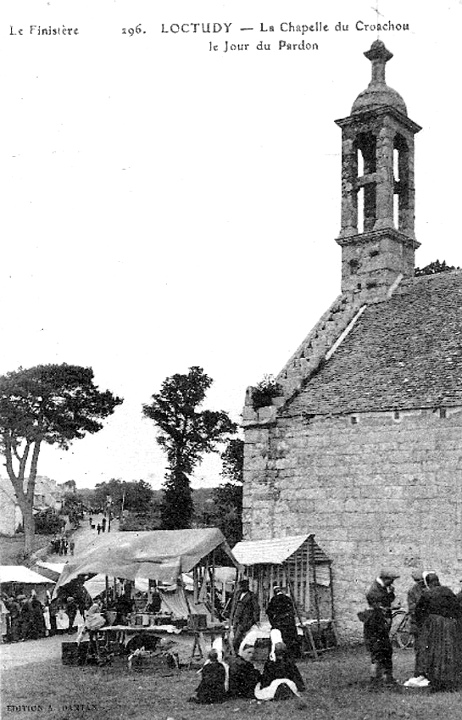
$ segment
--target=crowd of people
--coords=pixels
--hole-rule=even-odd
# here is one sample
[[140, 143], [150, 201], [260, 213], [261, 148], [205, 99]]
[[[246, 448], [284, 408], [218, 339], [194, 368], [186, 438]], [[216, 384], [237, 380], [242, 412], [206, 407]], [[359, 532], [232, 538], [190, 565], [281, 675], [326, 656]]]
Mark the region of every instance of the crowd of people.
[[[445, 690], [454, 690], [462, 687], [462, 594], [457, 595], [448, 587], [441, 585], [438, 575], [432, 571], [415, 571], [411, 574], [415, 584], [408, 591], [408, 607], [410, 618], [410, 627], [414, 638], [415, 658], [414, 675], [403, 684], [407, 687], [428, 688], [434, 691]], [[393, 673], [393, 649], [390, 637], [393, 605], [395, 600], [394, 581], [400, 576], [394, 570], [383, 568], [366, 593], [368, 609], [358, 614], [364, 625], [364, 635], [366, 647], [371, 654], [371, 687], [376, 688], [396, 685]]]
[[300, 693], [304, 691], [305, 685], [295, 661], [300, 656], [300, 647], [297, 634], [295, 605], [292, 600], [285, 592], [283, 587], [277, 583], [273, 588], [273, 596], [266, 609], [271, 628], [271, 651], [261, 672], [253, 664], [255, 648], [255, 637], [252, 632], [253, 626], [259, 626], [260, 616], [260, 609], [257, 597], [251, 590], [247, 579], [243, 579], [239, 583], [235, 606], [232, 618], [232, 643], [234, 655], [224, 660], [221, 648], [213, 648], [201, 671], [201, 681], [190, 701], [205, 704], [220, 703], [229, 698], [253, 698], [260, 701], [296, 698], [303, 704]]
[[86, 611], [85, 604], [77, 601], [73, 596], [52, 599], [48, 590], [43, 603], [38, 599], [36, 591], [32, 590], [29, 596], [22, 593], [11, 595], [3, 594], [2, 601], [4, 612], [4, 641], [13, 643], [28, 640], [33, 640], [64, 633], [71, 634], [77, 631], [77, 624], [80, 620], [78, 612], [83, 621]]
[[233, 656], [225, 661], [220, 650], [213, 648], [208, 655], [208, 659], [201, 670], [201, 680], [190, 701], [205, 704], [221, 703], [230, 698], [253, 698], [260, 701], [296, 698], [301, 702], [301, 694], [306, 688], [299, 670], [286, 645], [282, 642], [280, 630], [272, 630], [272, 649], [261, 673], [253, 664], [254, 646], [245, 644], [241, 647], [237, 656]]
[[96, 530], [98, 535], [102, 532], [110, 532], [111, 528], [111, 524], [112, 516], [110, 512], [104, 512], [102, 518], [94, 522], [94, 518], [92, 513], [89, 514], [89, 525], [91, 529]]
[[55, 535], [51, 541], [51, 552], [58, 555], [63, 556], [67, 556], [69, 551], [70, 556], [74, 556], [75, 546], [75, 541], [72, 535], [68, 538], [65, 534], [60, 536]]
[[[300, 653], [300, 644], [297, 627], [295, 606], [293, 601], [286, 593], [280, 584], [274, 584], [273, 589], [273, 595], [266, 609], [266, 613], [272, 629], [280, 631], [282, 641], [286, 646], [291, 656], [297, 658]], [[242, 579], [239, 584], [236, 605], [232, 617], [233, 642], [234, 652], [238, 655], [243, 641], [246, 639], [251, 628], [255, 625], [259, 626], [260, 614], [260, 609], [257, 597], [250, 589], [248, 579]]]
[[[213, 647], [201, 671], [201, 680], [192, 700], [199, 703], [222, 702], [230, 697], [243, 697], [261, 700], [300, 697], [304, 683], [295, 662], [300, 656], [300, 645], [297, 627], [295, 603], [280, 584], [273, 586], [273, 595], [265, 609], [271, 628], [271, 651], [261, 673], [253, 664], [256, 627], [260, 627], [260, 609], [257, 597], [250, 589], [248, 579], [239, 582], [232, 614], [230, 638], [234, 654], [224, 661], [222, 647]], [[405, 687], [428, 688], [433, 691], [462, 689], [462, 592], [457, 595], [448, 587], [441, 584], [438, 576], [434, 571], [412, 570], [413, 584], [407, 595], [410, 630], [414, 639], [415, 663], [413, 676], [403, 683]], [[83, 596], [63, 596], [52, 599], [48, 590], [42, 603], [33, 589], [29, 597], [22, 593], [2, 596], [2, 619], [6, 626], [5, 639], [9, 642], [17, 642], [62, 633], [76, 633], [78, 625], [94, 632], [107, 621], [104, 605]], [[395, 599], [394, 582], [400, 575], [391, 568], [383, 568], [367, 590], [366, 597], [368, 609], [357, 614], [364, 624], [364, 640], [371, 659], [371, 688], [376, 689], [396, 686], [393, 670], [393, 648], [390, 636]], [[114, 611], [116, 623], [126, 623], [134, 602], [130, 588], [111, 600], [112, 588], [106, 598], [105, 609]], [[160, 612], [161, 598], [154, 586], [145, 612]]]

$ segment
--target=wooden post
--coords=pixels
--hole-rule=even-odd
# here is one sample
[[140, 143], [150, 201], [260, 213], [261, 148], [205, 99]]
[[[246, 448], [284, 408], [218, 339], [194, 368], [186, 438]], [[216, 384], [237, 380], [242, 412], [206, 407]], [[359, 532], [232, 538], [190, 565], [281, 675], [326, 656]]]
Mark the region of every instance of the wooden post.
[[184, 582], [182, 577], [182, 573], [180, 573], [179, 576], [179, 582], [181, 587], [182, 587], [186, 605], [187, 607], [188, 612], [188, 616], [191, 620], [191, 614], [192, 616], [190, 604], [188, 599]]
[[329, 562], [329, 577], [331, 593], [331, 608], [332, 624], [332, 628], [335, 640], [337, 647], [339, 644], [339, 638], [336, 626], [335, 617], [334, 599], [333, 582], [333, 577], [332, 566]]
[[211, 620], [213, 621], [215, 618], [215, 549], [212, 552], [212, 560], [210, 573], [211, 591]]
[[334, 600], [333, 587], [333, 576], [331, 563], [329, 563], [329, 578], [331, 594], [331, 615], [333, 621], [335, 618]]
[[311, 595], [310, 597], [309, 574], [309, 565], [310, 567], [309, 558], [309, 545], [307, 541], [305, 548], [305, 563], [306, 567], [305, 576], [305, 598], [304, 602], [305, 612], [308, 614], [310, 607]]
[[293, 569], [294, 575], [293, 573], [294, 594], [295, 598], [298, 600], [299, 596], [298, 589], [298, 576], [297, 557], [297, 553], [295, 553], [294, 561], [293, 565]]
[[302, 628], [304, 636], [308, 639], [308, 641], [311, 646], [313, 655], [314, 655], [315, 659], [318, 659], [318, 653], [315, 644], [311, 629], [303, 624], [297, 604], [294, 595], [290, 579], [286, 575], [287, 583], [296, 614]]
[[314, 543], [314, 539], [312, 535], [310, 542], [311, 542], [311, 558], [313, 570], [314, 599], [315, 605], [316, 615], [318, 630], [318, 635], [320, 635], [320, 625], [319, 602], [317, 586], [316, 565]]

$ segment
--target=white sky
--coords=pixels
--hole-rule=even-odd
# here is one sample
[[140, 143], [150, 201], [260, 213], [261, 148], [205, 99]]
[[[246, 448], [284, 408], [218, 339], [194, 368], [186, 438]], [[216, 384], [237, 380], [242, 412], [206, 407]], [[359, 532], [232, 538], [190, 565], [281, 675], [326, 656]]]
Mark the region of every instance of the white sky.
[[[374, 0], [317, 0], [197, 2], [133, 0], [3, 0], [0, 17], [3, 118], [0, 295], [1, 373], [42, 363], [68, 363], [94, 367], [97, 385], [126, 398], [99, 434], [76, 442], [67, 454], [47, 447], [41, 454], [39, 473], [86, 488], [111, 478], [149, 479], [157, 489], [164, 479], [164, 458], [156, 444], [154, 426], [141, 416], [141, 407], [169, 376], [199, 364], [215, 380], [206, 404], [239, 420], [246, 387], [259, 381], [265, 373], [277, 373], [340, 290], [340, 249], [335, 242], [340, 226], [340, 131], [333, 120], [349, 115], [353, 100], [370, 82], [370, 64], [363, 55], [378, 34], [353, 29], [357, 20], [375, 23]], [[416, 263], [421, 266], [437, 258], [462, 266], [460, 238], [460, 72], [461, 0], [379, 0], [384, 19], [411, 25], [411, 31], [380, 34], [395, 58], [387, 64], [387, 82], [404, 97], [410, 118], [424, 127], [416, 142], [416, 237], [422, 244]], [[330, 32], [305, 34], [305, 42], [319, 42], [319, 51], [278, 51], [279, 39], [301, 43], [301, 34], [279, 32], [280, 22], [327, 24]], [[232, 22], [230, 34], [205, 35], [161, 33], [161, 23]], [[78, 37], [39, 37], [29, 34], [29, 25], [79, 26]], [[195, 486], [218, 484], [220, 464], [211, 457], [196, 471]], [[224, 41], [251, 44], [248, 51], [223, 53]], [[120, 32], [141, 22], [146, 33], [129, 37]], [[259, 40], [272, 43], [272, 51], [256, 51]], [[348, 32], [333, 31], [338, 21], [351, 26]], [[275, 26], [276, 32], [259, 33], [260, 24]], [[10, 35], [10, 27], [24, 29], [24, 36]], [[209, 52], [210, 38], [220, 51]]]

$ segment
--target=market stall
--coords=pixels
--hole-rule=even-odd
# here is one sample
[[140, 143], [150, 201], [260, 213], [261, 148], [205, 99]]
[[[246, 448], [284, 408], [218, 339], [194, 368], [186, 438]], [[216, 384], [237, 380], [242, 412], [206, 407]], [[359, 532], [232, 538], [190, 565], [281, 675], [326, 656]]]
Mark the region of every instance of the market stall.
[[46, 590], [51, 591], [54, 585], [54, 581], [35, 572], [24, 566], [10, 565], [0, 565], [0, 585], [2, 593], [9, 595], [16, 595], [20, 593], [30, 597], [32, 590], [35, 590], [38, 600], [44, 604], [46, 600]]
[[[130, 588], [130, 609], [124, 624], [115, 623], [115, 616], [100, 633], [107, 638], [107, 645], [117, 643], [131, 650], [149, 645], [153, 650], [164, 635], [190, 634], [193, 639], [191, 658], [196, 651], [203, 657], [205, 646], [205, 639], [208, 635], [212, 638], [219, 634], [225, 634], [226, 630], [216, 611], [215, 582], [216, 566], [226, 564], [234, 568], [235, 574], [240, 567], [221, 532], [213, 528], [191, 530], [128, 532], [115, 533], [103, 538], [84, 554], [70, 560], [66, 563], [55, 589], [55, 595], [70, 582], [80, 577], [94, 582], [95, 576], [104, 575], [106, 598], [116, 602], [118, 597], [126, 597]], [[183, 611], [183, 617], [176, 617], [174, 612], [166, 613], [162, 603], [156, 612], [148, 611], [155, 596], [164, 594], [166, 599], [165, 603]], [[186, 592], [185, 573], [190, 573], [192, 578], [192, 592]], [[139, 589], [142, 582], [146, 583], [145, 592]]]
[[252, 588], [257, 595], [261, 609], [265, 609], [271, 599], [274, 585], [279, 584], [286, 586], [294, 603], [300, 633], [305, 639], [305, 651], [315, 656], [323, 650], [333, 646], [337, 643], [334, 616], [332, 562], [315, 541], [313, 533], [272, 539], [240, 542], [233, 549], [233, 553], [240, 564], [244, 566]]

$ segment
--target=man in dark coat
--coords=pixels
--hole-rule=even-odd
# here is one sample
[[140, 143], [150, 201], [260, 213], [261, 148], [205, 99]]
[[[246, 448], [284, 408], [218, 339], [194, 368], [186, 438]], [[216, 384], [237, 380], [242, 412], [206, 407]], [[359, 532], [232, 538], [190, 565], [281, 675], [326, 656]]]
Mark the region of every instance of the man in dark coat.
[[246, 635], [254, 624], [259, 623], [260, 617], [260, 610], [257, 598], [254, 593], [249, 590], [249, 581], [245, 579], [240, 581], [237, 601], [232, 620], [232, 624], [234, 636], [233, 645], [236, 656], [239, 654], [239, 648]]
[[30, 612], [29, 617], [29, 629], [27, 635], [28, 638], [33, 639], [38, 639], [45, 636], [45, 623], [43, 613], [44, 608], [38, 599], [34, 590], [33, 589], [29, 603]]
[[391, 627], [391, 607], [395, 597], [393, 581], [400, 576], [391, 569], [384, 568], [369, 588], [366, 594], [366, 599], [371, 610], [365, 613], [364, 630], [365, 644], [371, 655], [371, 684], [380, 686], [384, 680], [386, 684], [394, 684], [392, 656], [393, 651], [389, 635]]
[[295, 609], [293, 601], [284, 592], [282, 587], [278, 585], [274, 585], [274, 594], [267, 607], [267, 615], [272, 628], [280, 629], [282, 640], [287, 648], [288, 653], [295, 658], [299, 656], [300, 650], [295, 615]]
[[77, 613], [78, 607], [77, 603], [74, 597], [68, 596], [66, 603], [66, 607], [65, 609], [69, 619], [69, 623], [68, 634], [72, 634], [74, 631], [74, 624]]
[[20, 604], [20, 639], [23, 640], [29, 639], [31, 628], [31, 615], [30, 600], [24, 595], [19, 595], [17, 598]]
[[20, 638], [21, 632], [20, 609], [20, 605], [14, 595], [8, 599], [9, 600], [5, 603], [10, 613], [10, 638], [9, 638], [11, 642], [17, 642]]

